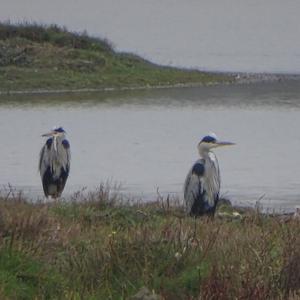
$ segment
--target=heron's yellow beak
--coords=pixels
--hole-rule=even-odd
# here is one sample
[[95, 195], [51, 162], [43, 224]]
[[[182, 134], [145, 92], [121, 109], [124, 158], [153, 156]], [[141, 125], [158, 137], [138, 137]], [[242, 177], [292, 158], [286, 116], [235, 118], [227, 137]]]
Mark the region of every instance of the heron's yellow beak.
[[51, 132], [43, 134], [42, 137], [48, 137], [55, 136], [57, 133], [55, 131], [51, 131]]
[[237, 145], [235, 143], [224, 141], [216, 141], [216, 147], [226, 146]]

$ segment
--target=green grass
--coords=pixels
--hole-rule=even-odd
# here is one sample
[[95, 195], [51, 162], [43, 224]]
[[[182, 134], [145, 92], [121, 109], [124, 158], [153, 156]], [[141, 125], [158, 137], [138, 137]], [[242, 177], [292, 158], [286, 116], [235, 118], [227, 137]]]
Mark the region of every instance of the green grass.
[[5, 23], [0, 23], [0, 91], [13, 91], [45, 89], [49, 90], [66, 89], [98, 89], [111, 88], [165, 86], [171, 86], [179, 84], [208, 84], [230, 82], [234, 80], [231, 76], [221, 74], [200, 72], [195, 70], [186, 70], [156, 65], [133, 54], [115, 52], [108, 41], [88, 36], [86, 33], [73, 33], [56, 25], [46, 26], [30, 23], [13, 24]]
[[300, 296], [300, 219], [266, 216], [251, 210], [242, 213], [240, 218], [223, 218], [217, 216], [214, 220], [203, 218], [194, 219], [186, 216], [180, 206], [161, 200], [146, 204], [125, 204], [120, 194], [110, 192], [104, 185], [98, 190], [85, 196], [81, 193], [75, 194], [69, 202], [64, 201], [34, 204], [19, 197], [8, 199], [0, 198], [1, 233], [0, 238], [0, 299], [128, 299], [145, 286], [163, 299], [295, 299]]
[[0, 283], [1, 289], [0, 293], [1, 299], [7, 298], [14, 299], [34, 299], [37, 295], [41, 295], [45, 299], [52, 299], [64, 294], [64, 279], [57, 270], [47, 266], [46, 264], [37, 259], [32, 258], [31, 254], [27, 254], [24, 250], [11, 249], [10, 245], [3, 245], [0, 252]]

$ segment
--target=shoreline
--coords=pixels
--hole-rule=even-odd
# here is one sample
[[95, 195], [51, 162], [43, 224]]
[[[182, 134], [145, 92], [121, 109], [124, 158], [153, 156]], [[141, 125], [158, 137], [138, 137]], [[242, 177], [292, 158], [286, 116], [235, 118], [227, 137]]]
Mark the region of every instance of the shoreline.
[[84, 88], [74, 89], [70, 88], [62, 89], [44, 89], [22, 90], [0, 90], [0, 96], [7, 95], [20, 95], [25, 94], [29, 95], [42, 94], [46, 95], [49, 94], [81, 93], [100, 92], [104, 92], [144, 90], [148, 90], [180, 88], [186, 88], [205, 87], [209, 86], [232, 85], [242, 85], [262, 83], [272, 83], [276, 82], [280, 83], [286, 81], [300, 81], [300, 74], [293, 74], [259, 73], [241, 73], [219, 72], [220, 75], [228, 76], [234, 78], [234, 81], [230, 82], [219, 82], [199, 83], [201, 82], [193, 83], [181, 83], [166, 85], [156, 85], [134, 86], [109, 87], [93, 88]]
[[55, 94], [74, 93], [78, 93], [101, 92], [111, 92], [118, 91], [143, 90], [160, 89], [183, 88], [188, 88], [205, 86], [209, 86], [221, 84], [221, 83], [202, 84], [198, 83], [192, 83], [188, 84], [182, 84], [166, 85], [144, 86], [136, 86], [128, 87], [130, 86], [118, 87], [114, 87], [92, 88], [70, 89], [46, 89], [24, 90], [1, 91], [0, 90], [0, 95], [28, 94]]
[[[159, 194], [148, 196], [147, 198], [143, 198], [136, 194], [123, 192], [117, 187], [102, 184], [97, 188], [93, 189], [83, 188], [77, 190], [64, 192], [64, 193], [57, 201], [61, 203], [72, 203], [75, 198], [78, 205], [85, 203], [85, 199], [89, 198], [90, 195], [95, 194], [100, 190], [104, 189], [111, 194], [118, 198], [118, 203], [124, 208], [139, 205], [145, 206], [167, 201], [169, 205], [177, 210], [184, 211], [184, 202], [183, 195], [177, 194], [172, 195], [167, 193], [163, 195]], [[263, 216], [270, 217], [277, 217], [280, 219], [286, 219], [294, 217], [300, 218], [300, 205], [296, 204], [286, 208], [281, 207], [280, 209], [273, 206], [273, 208], [264, 206], [263, 203], [256, 204], [254, 199], [251, 205], [249, 201], [244, 203], [242, 198], [237, 203], [233, 198], [221, 197], [218, 203], [216, 215], [217, 218], [238, 218], [242, 215], [248, 213], [258, 213]], [[9, 200], [22, 199], [23, 202], [32, 205], [52, 205], [57, 202], [51, 198], [45, 198], [41, 189], [39, 194], [26, 193], [26, 190], [9, 185], [5, 190], [5, 188], [0, 190], [0, 202], [4, 199]], [[237, 212], [240, 215], [233, 215]]]

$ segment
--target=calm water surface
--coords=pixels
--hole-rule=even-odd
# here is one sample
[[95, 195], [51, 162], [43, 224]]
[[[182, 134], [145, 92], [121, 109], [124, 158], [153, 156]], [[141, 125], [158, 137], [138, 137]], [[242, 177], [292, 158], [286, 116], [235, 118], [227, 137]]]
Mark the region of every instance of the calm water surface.
[[71, 171], [64, 195], [69, 195], [83, 187], [92, 190], [102, 182], [110, 180], [121, 184], [125, 193], [147, 200], [156, 198], [156, 191], [158, 187], [161, 194], [182, 197], [182, 186], [187, 172], [191, 165], [197, 158], [197, 144], [204, 134], [211, 131], [215, 132], [220, 138], [235, 142], [236, 146], [216, 150], [220, 165], [222, 177], [222, 194], [241, 205], [254, 205], [258, 199], [265, 208], [289, 210], [300, 203], [300, 87], [298, 82], [285, 83], [154, 90], [99, 93], [75, 95], [56, 95], [46, 96], [38, 95], [0, 96], [0, 133], [1, 137], [0, 160], [0, 183], [3, 189], [9, 183], [18, 189], [22, 189], [33, 198], [42, 198], [41, 182], [37, 169], [39, 151], [45, 141], [40, 135], [56, 125], [63, 125], [67, 132], [72, 151], [72, 160]]

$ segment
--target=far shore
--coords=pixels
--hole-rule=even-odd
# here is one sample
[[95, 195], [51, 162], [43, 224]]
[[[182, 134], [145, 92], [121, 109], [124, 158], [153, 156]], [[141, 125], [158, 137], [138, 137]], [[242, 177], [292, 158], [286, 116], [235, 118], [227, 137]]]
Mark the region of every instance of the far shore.
[[19, 94], [48, 94], [71, 93], [98, 92], [153, 89], [183, 88], [207, 86], [227, 85], [278, 82], [283, 82], [287, 80], [299, 80], [300, 74], [284, 74], [208, 71], [160, 65], [151, 62], [133, 53], [124, 53], [115, 51], [109, 41], [89, 36], [85, 33], [70, 32], [66, 28], [62, 28], [57, 25], [47, 25], [32, 23], [13, 24], [0, 22], [0, 95]]
[[0, 95], [37, 94], [53, 94], [76, 93], [105, 92], [119, 91], [138, 90], [164, 89], [181, 88], [189, 88], [211, 86], [228, 85], [245, 84], [268, 83], [279, 83], [289, 81], [300, 81], [300, 74], [293, 74], [251, 73], [232, 73], [228, 72], [224, 73], [220, 73], [220, 74], [234, 78], [234, 81], [230, 82], [217, 82], [205, 83], [205, 84], [197, 82], [198, 83], [181, 83], [166, 85], [153, 85], [129, 86], [111, 87], [89, 88], [70, 89], [66, 88], [56, 89], [48, 89], [40, 88], [42, 89], [19, 90], [0, 90]]

